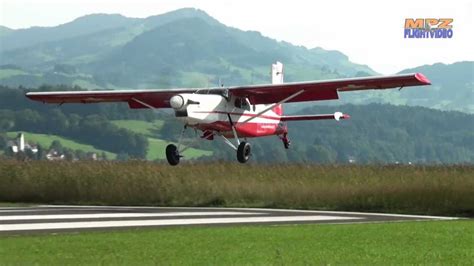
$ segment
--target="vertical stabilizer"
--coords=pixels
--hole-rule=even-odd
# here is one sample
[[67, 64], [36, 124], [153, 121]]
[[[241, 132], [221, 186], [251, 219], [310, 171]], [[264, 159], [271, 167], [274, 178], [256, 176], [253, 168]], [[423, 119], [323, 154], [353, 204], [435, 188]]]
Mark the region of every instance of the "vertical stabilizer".
[[[283, 84], [284, 81], [283, 76], [283, 65], [282, 63], [277, 61], [275, 64], [272, 64], [271, 71], [272, 84]], [[276, 114], [281, 115], [279, 116], [283, 115], [283, 109], [282, 105], [277, 105], [273, 110]]]
[[282, 63], [277, 61], [275, 64], [272, 64], [271, 72], [272, 84], [281, 84], [284, 82], [283, 77], [283, 65]]

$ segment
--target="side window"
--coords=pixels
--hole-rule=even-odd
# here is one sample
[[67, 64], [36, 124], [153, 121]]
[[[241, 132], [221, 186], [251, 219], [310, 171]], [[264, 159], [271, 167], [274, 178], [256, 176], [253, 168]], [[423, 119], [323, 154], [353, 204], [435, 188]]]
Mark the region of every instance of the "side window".
[[242, 99], [242, 106], [241, 108], [245, 110], [250, 111], [250, 104], [247, 98], [243, 98], [245, 99]]
[[242, 99], [240, 98], [236, 98], [235, 101], [235, 107], [240, 108], [242, 108]]
[[243, 98], [236, 98], [234, 103], [235, 107], [249, 111], [250, 111], [250, 104], [248, 100], [249, 99]]

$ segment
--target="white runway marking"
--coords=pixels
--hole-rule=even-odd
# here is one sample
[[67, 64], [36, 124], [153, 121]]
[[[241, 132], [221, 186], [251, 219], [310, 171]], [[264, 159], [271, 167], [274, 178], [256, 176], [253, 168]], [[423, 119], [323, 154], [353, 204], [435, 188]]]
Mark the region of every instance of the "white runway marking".
[[348, 223], [362, 223], [408, 221], [446, 220], [459, 219], [455, 217], [449, 217], [372, 213], [299, 210], [227, 208], [207, 207], [203, 208], [197, 207], [145, 207], [123, 206], [62, 206], [43, 206], [7, 208], [0, 208], [0, 233], [27, 234], [31, 232], [45, 232], [52, 231], [57, 232], [62, 230], [75, 231], [81, 231], [85, 229], [100, 229], [104, 230], [114, 228], [174, 226], [199, 225], [240, 224], [263, 224], [329, 223], [335, 224]]
[[262, 215], [266, 213], [246, 212], [167, 212], [165, 213], [103, 213], [81, 214], [62, 214], [40, 215], [22, 215], [0, 216], [0, 221], [25, 220], [36, 220], [59, 219], [70, 219], [103, 218], [119, 218], [142, 217], [163, 217], [186, 216], [217, 216], [221, 215], [225, 216], [238, 215]]
[[107, 221], [85, 222], [68, 222], [46, 223], [22, 224], [4, 224], [0, 225], [0, 231], [11, 231], [34, 230], [70, 229], [100, 228], [119, 227], [133, 227], [156, 226], [185, 225], [225, 224], [238, 223], [254, 223], [277, 222], [294, 222], [317, 221], [340, 220], [357, 220], [362, 218], [353, 217], [323, 216], [319, 215], [317, 216], [287, 216], [265, 217], [251, 217], [229, 218], [207, 218], [185, 219], [153, 220], [141, 220], [119, 221]]
[[[276, 212], [288, 212], [303, 213], [326, 214], [343, 214], [354, 215], [377, 216], [397, 217], [406, 218], [434, 219], [439, 220], [454, 220], [461, 219], [458, 217], [438, 216], [422, 215], [397, 214], [389, 213], [382, 213], [360, 212], [338, 211], [329, 211], [309, 210], [287, 209], [256, 208], [235, 208], [230, 208], [236, 211], [243, 210], [247, 210], [267, 212], [267, 211]], [[50, 211], [54, 208], [65, 208], [80, 209], [95, 208], [99, 209], [102, 208], [125, 209], [152, 209], [157, 207], [145, 206], [126, 206], [104, 205], [97, 206], [89, 205], [39, 205], [39, 207], [53, 208], [48, 210]], [[199, 209], [204, 210], [218, 210], [227, 209], [224, 207], [199, 207]], [[189, 209], [189, 207], [158, 207], [163, 209], [172, 209], [176, 210], [181, 209]]]

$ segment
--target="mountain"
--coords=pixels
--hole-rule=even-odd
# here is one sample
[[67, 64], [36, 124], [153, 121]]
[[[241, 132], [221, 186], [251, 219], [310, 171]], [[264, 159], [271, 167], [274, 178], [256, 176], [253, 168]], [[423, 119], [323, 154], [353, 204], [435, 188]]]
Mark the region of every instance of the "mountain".
[[455, 110], [474, 113], [474, 62], [470, 61], [465, 61], [447, 65], [440, 63], [432, 65], [426, 65], [411, 69], [405, 70], [399, 73], [421, 72], [430, 78], [432, 85], [428, 93], [418, 90], [402, 91], [400, 96], [406, 100], [406, 104], [423, 106], [440, 109], [449, 110]]
[[364, 104], [373, 102], [380, 103], [388, 103], [400, 105], [421, 106], [445, 110], [455, 110], [470, 113], [474, 113], [474, 61], [465, 61], [451, 64], [443, 64], [439, 63], [431, 65], [426, 65], [401, 71], [400, 73], [410, 73], [421, 72], [432, 82], [431, 86], [416, 87], [398, 90], [358, 92], [341, 94], [341, 103], [357, 103]]
[[89, 15], [56, 27], [34, 28], [14, 31], [0, 38], [2, 65], [13, 65], [14, 69], [3, 67], [3, 73], [0, 72], [0, 84], [12, 86], [31, 86], [36, 87], [44, 83], [78, 85], [91, 89], [104, 88], [150, 88], [188, 86], [192, 87], [217, 85], [219, 79], [227, 85], [233, 85], [253, 83], [268, 83], [270, 64], [277, 60], [285, 62], [286, 81], [306, 80], [352, 76], [358, 73], [375, 74], [369, 67], [352, 63], [342, 53], [318, 48], [310, 49], [285, 42], [279, 42], [253, 31], [245, 31], [225, 26], [201, 10], [188, 8], [142, 19], [131, 19], [116, 15]]
[[[186, 8], [164, 14], [141, 19], [124, 17], [120, 15], [95, 14], [82, 17], [68, 23], [54, 27], [36, 27], [19, 30], [0, 28], [0, 85], [38, 87], [44, 84], [62, 84], [90, 89], [130, 89], [215, 86], [219, 84], [234, 85], [269, 83], [269, 65], [277, 60], [285, 63], [285, 82], [372, 75], [377, 74], [367, 66], [352, 63], [342, 52], [322, 49], [318, 47], [310, 49], [266, 37], [255, 31], [244, 31], [224, 25], [201, 10]], [[444, 110], [457, 110], [474, 114], [474, 62], [460, 62], [447, 65], [441, 64], [427, 65], [405, 70], [399, 73], [418, 72], [424, 73], [432, 82], [431, 86], [393, 90], [340, 93], [340, 101], [290, 105], [286, 110], [293, 112], [315, 105], [354, 103], [362, 104], [373, 103], [387, 103], [401, 105], [422, 106]]]
[[110, 29], [117, 28], [132, 24], [136, 19], [126, 17], [116, 14], [112, 15], [106, 14], [95, 14], [81, 17], [74, 20], [74, 21], [53, 27], [33, 27], [25, 29], [21, 29], [12, 31], [8, 35], [1, 37], [2, 50], [5, 51], [34, 46], [38, 44], [43, 43], [67, 39], [99, 32]]
[[7, 27], [5, 27], [0, 25], [0, 37], [3, 36], [4, 36], [12, 32], [13, 30]]

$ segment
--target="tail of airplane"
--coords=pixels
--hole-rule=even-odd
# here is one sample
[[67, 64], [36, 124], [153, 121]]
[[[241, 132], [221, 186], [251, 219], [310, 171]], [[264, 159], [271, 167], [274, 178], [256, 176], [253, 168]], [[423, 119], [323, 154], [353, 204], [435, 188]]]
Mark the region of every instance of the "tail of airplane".
[[[272, 84], [282, 84], [284, 83], [283, 64], [280, 62], [278, 61], [274, 64], [272, 64], [271, 69], [271, 76]], [[283, 109], [282, 105], [279, 105], [272, 109], [278, 115], [283, 115]]]
[[[348, 119], [351, 117], [348, 115], [340, 112], [336, 112], [333, 114], [304, 115], [283, 116], [283, 109], [282, 105], [279, 105], [273, 108], [273, 110], [276, 114], [280, 116], [280, 121], [284, 122], [289, 121], [319, 120], [330, 119], [334, 119], [338, 121], [341, 119]], [[284, 82], [283, 68], [283, 64], [277, 61], [275, 64], [272, 64], [271, 73], [272, 84], [283, 84]], [[285, 123], [284, 129], [284, 133], [280, 136], [279, 136], [283, 143], [285, 148], [288, 149], [290, 145], [290, 141], [288, 138], [288, 130]]]
[[272, 84], [282, 84], [284, 81], [283, 76], [283, 65], [282, 63], [277, 61], [275, 64], [272, 64], [271, 75], [272, 80]]

